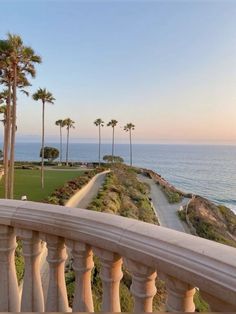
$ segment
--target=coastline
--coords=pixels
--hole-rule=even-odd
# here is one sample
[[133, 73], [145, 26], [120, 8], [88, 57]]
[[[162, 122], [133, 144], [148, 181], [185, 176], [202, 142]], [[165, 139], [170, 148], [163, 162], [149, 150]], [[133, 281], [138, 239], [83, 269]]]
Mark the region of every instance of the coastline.
[[[140, 168], [141, 173], [152, 179], [155, 183], [159, 185], [168, 199], [168, 192], [166, 195], [166, 191], [177, 194], [185, 198], [189, 198], [188, 204], [178, 211], [179, 218], [185, 222], [189, 228], [192, 234], [198, 236], [224, 244], [236, 247], [236, 214], [229, 208], [225, 206], [216, 204], [208, 199], [196, 194], [184, 192], [178, 189], [159, 174], [149, 169]], [[176, 204], [182, 199], [180, 198]]]
[[[235, 195], [236, 185], [236, 160], [234, 157], [236, 154], [236, 146], [178, 145], [165, 145], [133, 144], [133, 165], [139, 167], [153, 170], [159, 174], [178, 189], [202, 196], [209, 199], [215, 203], [224, 205], [230, 208], [236, 212], [236, 199]], [[71, 143], [69, 150], [69, 160], [72, 162], [83, 162], [96, 160], [98, 155], [98, 145], [85, 143], [81, 144]], [[16, 143], [16, 160], [21, 161], [30, 161], [39, 160], [40, 143]], [[125, 163], [129, 163], [129, 144], [115, 144], [115, 153], [123, 158]], [[101, 156], [111, 153], [111, 144], [101, 143]], [[59, 143], [49, 143], [47, 140], [47, 145], [59, 148]], [[65, 153], [65, 146], [63, 146], [63, 152]]]

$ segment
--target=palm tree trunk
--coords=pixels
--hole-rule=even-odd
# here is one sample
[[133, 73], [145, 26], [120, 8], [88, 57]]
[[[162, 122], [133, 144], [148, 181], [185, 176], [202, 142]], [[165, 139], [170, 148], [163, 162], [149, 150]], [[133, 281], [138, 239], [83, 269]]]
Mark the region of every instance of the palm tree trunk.
[[67, 143], [66, 158], [66, 166], [68, 166], [68, 157], [69, 143], [69, 126], [67, 129]]
[[113, 130], [112, 141], [112, 162], [114, 162], [114, 128], [113, 126]]
[[131, 133], [131, 129], [130, 131], [130, 135], [129, 133], [130, 137], [130, 166], [132, 166], [132, 142]]
[[60, 163], [62, 163], [62, 128], [60, 125]]
[[15, 144], [16, 124], [16, 107], [17, 97], [16, 93], [17, 87], [17, 67], [15, 63], [13, 70], [13, 98], [12, 117], [11, 139], [10, 161], [10, 165], [9, 188], [9, 198], [12, 199], [13, 199], [14, 193], [14, 171], [15, 151]]
[[100, 166], [101, 152], [101, 125], [99, 125], [99, 166]]
[[9, 192], [8, 194], [9, 188], [8, 190], [9, 174], [9, 165], [8, 160], [10, 141], [10, 135], [11, 115], [11, 86], [10, 81], [9, 79], [8, 88], [8, 96], [6, 106], [6, 120], [4, 130], [5, 128], [4, 139], [4, 157], [3, 161], [4, 165], [4, 197], [7, 198], [8, 198]]
[[46, 102], [42, 101], [42, 106], [43, 104], [42, 109], [42, 146], [41, 150], [42, 148], [41, 161], [41, 187], [43, 190], [44, 186], [44, 131], [45, 127], [44, 123], [45, 124], [44, 120], [45, 112], [45, 103]]

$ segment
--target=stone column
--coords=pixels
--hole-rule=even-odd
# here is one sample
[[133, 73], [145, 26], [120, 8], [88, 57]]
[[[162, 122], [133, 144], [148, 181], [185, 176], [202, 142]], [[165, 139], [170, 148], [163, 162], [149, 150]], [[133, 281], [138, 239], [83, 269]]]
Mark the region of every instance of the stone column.
[[40, 261], [43, 245], [41, 240], [40, 240], [38, 232], [27, 230], [17, 230], [17, 234], [19, 235], [22, 240], [23, 254], [25, 262], [25, 269], [23, 287], [21, 307], [21, 311], [26, 312], [44, 312], [44, 301], [40, 271]]
[[90, 246], [89, 246], [84, 243], [82, 243], [71, 241], [68, 244], [72, 250], [71, 252], [74, 260], [73, 263], [73, 268], [75, 272], [75, 292], [73, 304], [73, 312], [94, 312], [92, 293], [91, 288], [91, 272], [94, 266], [93, 259], [93, 254]]
[[16, 245], [16, 239], [13, 227], [3, 226], [1, 224], [0, 229], [0, 279], [1, 277], [0, 284], [0, 312], [19, 312], [20, 310], [19, 292], [17, 279], [16, 275], [15, 264], [15, 260], [14, 256]]
[[121, 257], [117, 254], [112, 252], [95, 248], [95, 254], [100, 258], [101, 266], [101, 274], [100, 274], [102, 282], [103, 290], [102, 307], [102, 311], [109, 312], [121, 312], [120, 301], [120, 296], [119, 291], [120, 281], [123, 277], [123, 273], [121, 269], [122, 265], [122, 261]]
[[166, 305], [167, 311], [172, 312], [195, 312], [195, 305], [193, 301], [193, 297], [195, 293], [195, 288], [190, 285], [190, 284], [183, 282], [178, 279], [168, 275], [162, 274], [161, 273], [160, 278], [164, 280], [166, 284], [167, 292], [168, 292]]
[[64, 239], [53, 235], [46, 235], [45, 239], [47, 243], [48, 253], [47, 260], [49, 264], [49, 282], [47, 299], [46, 304], [46, 312], [68, 312], [69, 310], [68, 303], [66, 286], [65, 281], [65, 262], [67, 258], [66, 248], [64, 243]]
[[157, 290], [156, 291], [155, 282], [156, 274], [155, 269], [150, 268], [145, 265], [130, 259], [125, 259], [124, 261], [125, 265], [132, 274], [132, 284], [130, 290], [134, 298], [134, 312], [152, 312], [152, 302]]

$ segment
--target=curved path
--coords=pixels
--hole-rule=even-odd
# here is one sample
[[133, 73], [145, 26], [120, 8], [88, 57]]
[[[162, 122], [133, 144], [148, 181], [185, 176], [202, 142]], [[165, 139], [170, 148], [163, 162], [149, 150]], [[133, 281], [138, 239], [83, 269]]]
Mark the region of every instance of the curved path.
[[164, 193], [161, 189], [160, 186], [155, 183], [154, 180], [147, 177], [143, 175], [138, 175], [138, 178], [141, 182], [146, 183], [150, 186], [150, 196], [152, 200], [152, 204], [158, 219], [161, 226], [173, 229], [181, 232], [190, 233], [187, 227], [188, 226], [183, 223], [182, 223], [177, 214], [178, 211], [180, 207], [185, 205], [188, 203], [189, 199], [187, 198], [183, 198], [183, 199], [180, 203], [170, 204], [167, 199]]
[[86, 209], [92, 201], [97, 195], [99, 191], [105, 180], [107, 173], [106, 173], [103, 172], [98, 175], [93, 183], [86, 192], [84, 196], [82, 197], [81, 197], [76, 206], [78, 208], [82, 208]]

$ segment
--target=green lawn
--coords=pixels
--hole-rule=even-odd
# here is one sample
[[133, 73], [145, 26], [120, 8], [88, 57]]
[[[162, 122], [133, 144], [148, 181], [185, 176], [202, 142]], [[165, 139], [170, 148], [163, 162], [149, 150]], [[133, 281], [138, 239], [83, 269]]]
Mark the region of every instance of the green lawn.
[[[43, 190], [41, 188], [40, 174], [40, 170], [30, 170], [16, 169], [15, 172], [15, 192], [14, 199], [21, 199], [21, 195], [26, 195], [28, 200], [35, 201], [41, 201], [51, 194], [56, 188], [61, 186], [67, 181], [83, 174], [85, 172], [81, 171], [55, 171], [49, 170], [45, 171], [45, 186]], [[3, 181], [1, 181], [0, 186], [0, 198], [4, 198], [3, 189]]]

